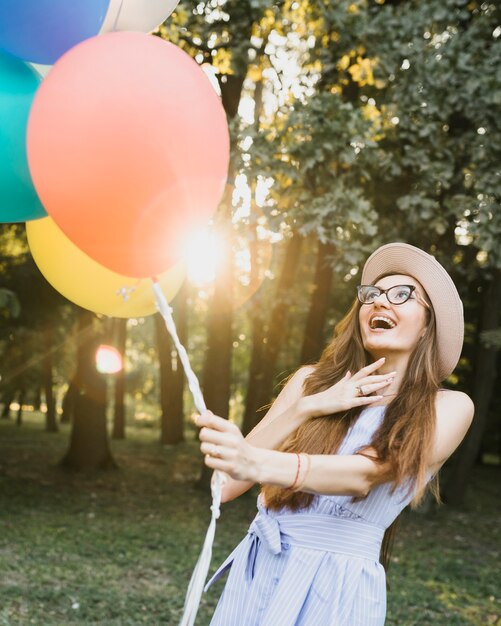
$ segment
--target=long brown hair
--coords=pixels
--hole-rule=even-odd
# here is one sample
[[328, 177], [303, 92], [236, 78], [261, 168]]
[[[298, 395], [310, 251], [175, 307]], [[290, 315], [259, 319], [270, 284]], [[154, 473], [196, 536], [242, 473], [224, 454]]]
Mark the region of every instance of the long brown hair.
[[[433, 440], [435, 425], [435, 397], [439, 387], [437, 350], [434, 313], [430, 303], [426, 330], [411, 355], [397, 395], [386, 407], [384, 418], [369, 445], [359, 449], [362, 454], [366, 448], [372, 447], [379, 463], [387, 463], [391, 470], [381, 481], [392, 480], [392, 492], [399, 486], [405, 483], [409, 494], [414, 493], [410, 507], [415, 508], [423, 498], [428, 487], [439, 502], [438, 479], [434, 479], [427, 484], [427, 463]], [[373, 360], [364, 348], [359, 325], [360, 304], [357, 299], [348, 313], [335, 328], [334, 338], [324, 351], [319, 361], [304, 383], [304, 395], [311, 395], [329, 388], [341, 379], [347, 371], [356, 372]], [[335, 454], [351, 426], [358, 418], [362, 409], [354, 408], [344, 412], [314, 418], [302, 424], [283, 444], [279, 449], [285, 452], [300, 452], [312, 454]], [[307, 508], [315, 496], [307, 493], [297, 492], [271, 485], [264, 485], [263, 492], [267, 507], [274, 510], [285, 508], [292, 510]], [[394, 528], [393, 524], [386, 532], [381, 552], [381, 561], [387, 569]]]

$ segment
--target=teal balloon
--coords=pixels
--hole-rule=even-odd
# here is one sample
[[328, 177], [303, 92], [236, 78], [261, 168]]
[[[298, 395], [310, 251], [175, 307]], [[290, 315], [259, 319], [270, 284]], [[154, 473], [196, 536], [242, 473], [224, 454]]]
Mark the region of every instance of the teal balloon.
[[0, 222], [21, 222], [46, 216], [46, 212], [40, 202], [33, 185], [28, 167], [26, 152], [26, 129], [32, 100], [41, 81], [41, 77], [32, 67], [9, 55], [0, 52]]

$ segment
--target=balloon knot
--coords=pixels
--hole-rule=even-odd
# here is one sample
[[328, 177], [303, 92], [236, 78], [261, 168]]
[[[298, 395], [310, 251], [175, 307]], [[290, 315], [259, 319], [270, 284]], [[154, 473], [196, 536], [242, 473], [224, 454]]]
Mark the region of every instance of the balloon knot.
[[124, 302], [127, 302], [129, 299], [131, 294], [136, 290], [136, 286], [128, 287], [130, 286], [123, 286], [117, 290], [116, 295], [121, 296]]

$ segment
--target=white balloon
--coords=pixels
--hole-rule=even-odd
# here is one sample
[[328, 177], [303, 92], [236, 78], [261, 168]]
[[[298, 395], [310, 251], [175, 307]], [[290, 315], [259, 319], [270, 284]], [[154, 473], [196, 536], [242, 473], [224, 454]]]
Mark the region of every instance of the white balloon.
[[46, 65], [42, 64], [30, 63], [30, 64], [44, 79], [52, 67], [52, 65]]
[[129, 31], [150, 32], [156, 29], [174, 10], [179, 2], [179, 0], [110, 0], [109, 8], [100, 32], [102, 33], [114, 31]]

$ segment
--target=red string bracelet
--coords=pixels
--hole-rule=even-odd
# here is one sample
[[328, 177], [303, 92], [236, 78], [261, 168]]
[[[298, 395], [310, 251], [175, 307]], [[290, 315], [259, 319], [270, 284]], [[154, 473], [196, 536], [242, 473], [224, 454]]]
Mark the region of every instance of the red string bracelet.
[[295, 478], [292, 484], [292, 485], [287, 488], [292, 490], [295, 486], [298, 480], [300, 474], [301, 462], [300, 454], [299, 453], [295, 453], [297, 457], [297, 469], [296, 473]]
[[301, 491], [303, 491], [302, 490], [307, 478], [311, 468], [311, 458], [309, 454], [304, 454], [303, 456], [305, 457], [306, 463], [306, 469], [304, 475], [300, 481], [296, 484], [294, 489], [292, 490], [296, 492]]

